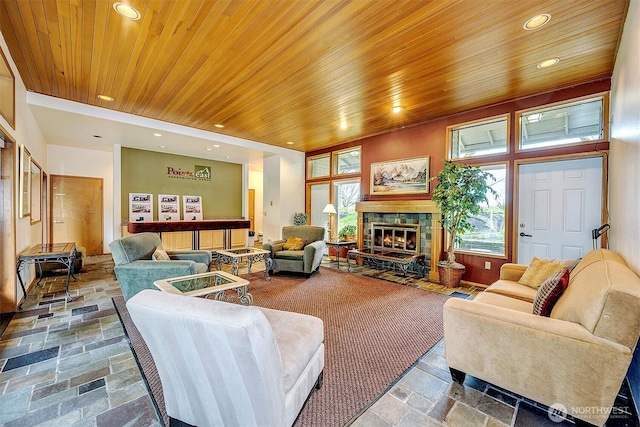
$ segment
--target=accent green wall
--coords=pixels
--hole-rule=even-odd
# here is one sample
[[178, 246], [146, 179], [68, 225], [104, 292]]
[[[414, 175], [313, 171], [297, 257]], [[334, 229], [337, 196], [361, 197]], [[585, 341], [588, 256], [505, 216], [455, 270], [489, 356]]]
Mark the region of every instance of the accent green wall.
[[[178, 195], [180, 200], [181, 218], [182, 220], [182, 195], [202, 196], [203, 219], [242, 218], [242, 165], [184, 156], [127, 148], [121, 148], [121, 217], [127, 221], [129, 216], [129, 193], [149, 193], [153, 195], [154, 220], [158, 220], [158, 194]], [[211, 172], [211, 178], [195, 177], [196, 166], [207, 166]]]

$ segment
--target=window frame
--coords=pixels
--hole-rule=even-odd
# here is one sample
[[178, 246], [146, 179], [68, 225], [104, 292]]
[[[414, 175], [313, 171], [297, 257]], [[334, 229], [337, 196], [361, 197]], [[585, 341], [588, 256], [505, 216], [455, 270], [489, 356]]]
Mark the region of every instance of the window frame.
[[[357, 177], [338, 179], [331, 180], [331, 185], [330, 198], [331, 202], [336, 208], [338, 212], [335, 216], [335, 223], [331, 225], [335, 228], [335, 236], [338, 237], [338, 233], [340, 230], [340, 220], [339, 216], [340, 212], [340, 207], [336, 200], [338, 196], [338, 186], [342, 184], [348, 183], [357, 184], [359, 187], [359, 196], [355, 202], [357, 204], [360, 200], [362, 193], [362, 182], [361, 177], [357, 176]], [[357, 211], [356, 214], [356, 235], [358, 234], [358, 230]], [[355, 203], [354, 207], [355, 210]]]
[[[331, 177], [332, 166], [331, 164], [332, 160], [331, 153], [327, 152], [328, 153], [323, 153], [318, 155], [307, 157], [306, 162], [306, 177], [308, 180], [323, 179]], [[314, 160], [317, 160], [326, 157], [328, 160], [328, 170], [326, 175], [311, 176], [312, 170], [314, 169], [310, 166]]]
[[[510, 154], [510, 141], [511, 119], [511, 114], [509, 113], [502, 114], [452, 125], [446, 127], [446, 155], [448, 160], [459, 161], [465, 161], [471, 159], [479, 159], [494, 156], [502, 156]], [[452, 135], [455, 130], [467, 127], [476, 126], [486, 123], [494, 122], [505, 119], [506, 119], [505, 152], [484, 154], [462, 157], [453, 157], [453, 146]]]
[[[591, 144], [595, 144], [609, 141], [609, 92], [608, 91], [588, 95], [548, 104], [541, 105], [526, 109], [515, 111], [515, 124], [516, 128], [515, 137], [515, 153], [529, 153], [560, 149], [566, 147], [572, 147]], [[552, 145], [544, 147], [528, 148], [522, 148], [522, 127], [521, 123], [523, 115], [538, 111], [543, 112], [558, 107], [566, 106], [579, 103], [586, 101], [596, 99], [602, 99], [603, 108], [602, 109], [602, 131], [601, 138], [596, 140], [585, 141], [556, 145]]]
[[[344, 148], [346, 149], [336, 150], [331, 152], [331, 164], [332, 162], [331, 171], [331, 176], [344, 176], [357, 175], [362, 173], [362, 146], [353, 146], [355, 147]], [[359, 152], [358, 171], [354, 172], [342, 173], [339, 172], [338, 161], [338, 157], [339, 155], [352, 152], [357, 150]]]
[[[501, 161], [475, 164], [473, 165], [482, 168], [500, 166], [504, 166], [505, 175], [504, 194], [504, 198], [503, 202], [504, 208], [504, 233], [503, 237], [504, 247], [504, 252], [502, 255], [494, 253], [479, 252], [474, 250], [454, 248], [454, 252], [457, 254], [461, 254], [498, 259], [508, 259], [510, 241], [507, 234], [509, 229], [510, 221], [510, 209], [508, 209], [508, 200], [510, 195], [509, 191], [510, 175], [510, 169], [508, 160]], [[446, 232], [446, 246], [448, 246], [450, 237]]]

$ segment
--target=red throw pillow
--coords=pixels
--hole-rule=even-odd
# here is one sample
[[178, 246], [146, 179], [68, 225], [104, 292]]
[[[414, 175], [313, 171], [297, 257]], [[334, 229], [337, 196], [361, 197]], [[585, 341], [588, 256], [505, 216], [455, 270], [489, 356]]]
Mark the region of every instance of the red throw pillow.
[[549, 277], [539, 288], [536, 294], [533, 305], [533, 314], [549, 317], [554, 306], [566, 289], [568, 285], [570, 273], [568, 269], [564, 269]]

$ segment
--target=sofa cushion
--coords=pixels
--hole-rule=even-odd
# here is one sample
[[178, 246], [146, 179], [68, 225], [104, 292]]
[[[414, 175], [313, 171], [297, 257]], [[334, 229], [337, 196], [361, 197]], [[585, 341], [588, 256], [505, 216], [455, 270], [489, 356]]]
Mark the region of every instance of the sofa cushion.
[[531, 303], [534, 301], [536, 294], [536, 290], [528, 286], [522, 285], [510, 280], [498, 280], [484, 291], [514, 298]]
[[537, 290], [549, 277], [566, 268], [563, 265], [551, 262], [544, 261], [533, 256], [531, 263], [518, 282], [520, 284], [531, 287]]
[[291, 389], [324, 340], [323, 321], [319, 318], [303, 314], [260, 308], [271, 325], [277, 343], [279, 348], [283, 371], [285, 393]]
[[575, 267], [579, 263], [580, 259], [570, 259], [550, 258], [542, 258], [543, 261], [550, 262], [564, 266], [564, 267], [569, 269], [570, 273]]
[[475, 297], [473, 301], [479, 303], [487, 304], [501, 307], [526, 313], [532, 313], [532, 303], [502, 295], [489, 292], [482, 292]]
[[297, 251], [303, 249], [304, 246], [306, 242], [305, 240], [298, 237], [290, 236], [284, 244], [283, 247], [284, 250], [290, 250]]
[[302, 260], [304, 255], [304, 250], [284, 250], [282, 251], [276, 252], [275, 257], [276, 258], [281, 259], [298, 260]]
[[566, 268], [558, 272], [549, 278], [541, 285], [536, 294], [533, 304], [533, 314], [549, 317], [553, 307], [566, 289], [569, 281], [569, 269]]
[[162, 247], [163, 246], [158, 246], [152, 255], [152, 259], [156, 261], [169, 261], [170, 259], [169, 255], [167, 253]]

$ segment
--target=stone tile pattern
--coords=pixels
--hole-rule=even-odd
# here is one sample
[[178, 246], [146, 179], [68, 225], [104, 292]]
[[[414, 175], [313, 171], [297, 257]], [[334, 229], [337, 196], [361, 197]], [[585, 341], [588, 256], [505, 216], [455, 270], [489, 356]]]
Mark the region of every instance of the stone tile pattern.
[[109, 426], [133, 425], [140, 426], [160, 426], [158, 418], [120, 322], [110, 299], [122, 293], [113, 273], [113, 263], [110, 256], [89, 257], [83, 269], [69, 285], [73, 301], [67, 304], [64, 297], [65, 275], [45, 277], [39, 285], [32, 285], [22, 309], [16, 313], [0, 338], [0, 424], [6, 426], [58, 425]]
[[[0, 425], [11, 426], [41, 425], [116, 427], [127, 425], [140, 427], [161, 425], [150, 396], [110, 298], [122, 294], [114, 276], [111, 256], [88, 257], [77, 282], [70, 282], [71, 303], [66, 303], [64, 296], [64, 276], [52, 276], [44, 279], [39, 286], [32, 285], [22, 310], [15, 314], [0, 338]], [[444, 343], [440, 341], [348, 424], [356, 427], [425, 426], [519, 426], [571, 426], [574, 422], [551, 423], [545, 407], [468, 376], [463, 386], [452, 383], [444, 356]], [[463, 287], [451, 289], [427, 281], [419, 275], [411, 275], [406, 285], [462, 298], [471, 297], [483, 289]], [[351, 271], [403, 284], [402, 274], [358, 266]], [[628, 417], [622, 416], [607, 423], [608, 427], [637, 426], [637, 416], [630, 413]], [[630, 408], [628, 390], [620, 396], [620, 408]], [[333, 268], [337, 265], [326, 256], [322, 266]], [[253, 265], [254, 274], [264, 269], [264, 264]], [[248, 272], [241, 268], [240, 275]]]

